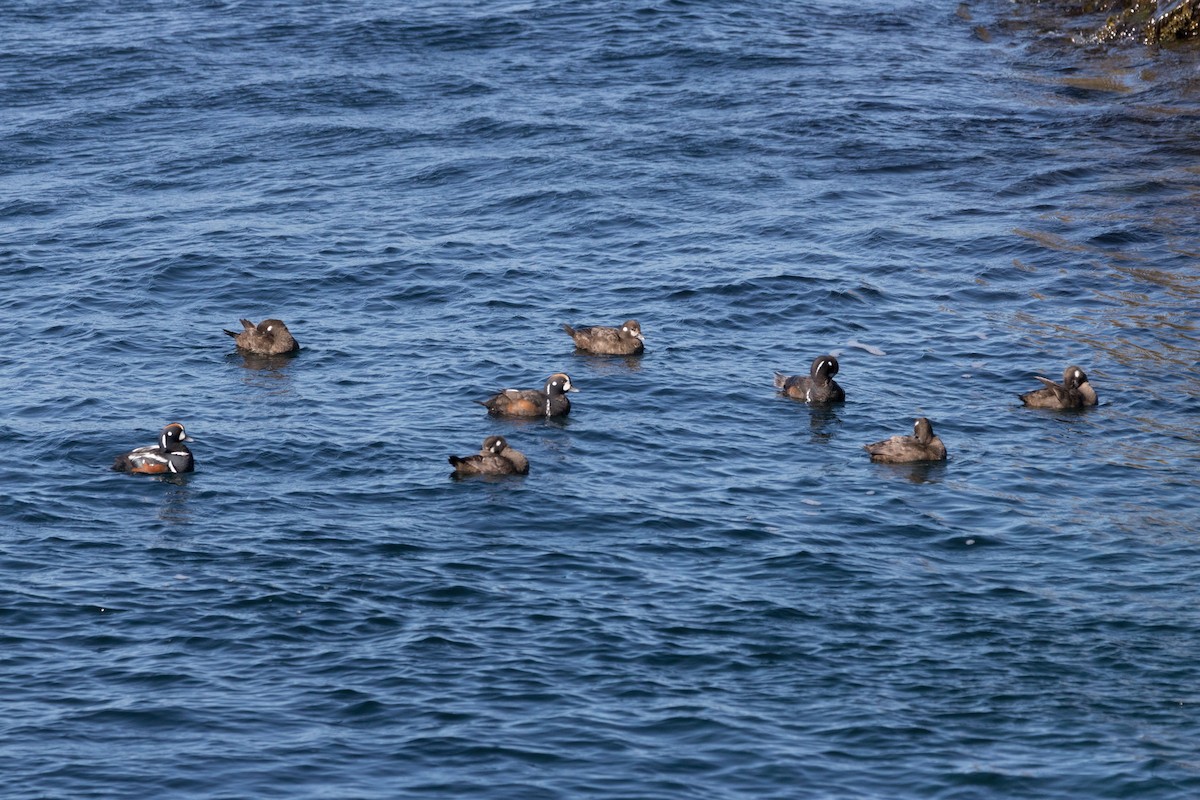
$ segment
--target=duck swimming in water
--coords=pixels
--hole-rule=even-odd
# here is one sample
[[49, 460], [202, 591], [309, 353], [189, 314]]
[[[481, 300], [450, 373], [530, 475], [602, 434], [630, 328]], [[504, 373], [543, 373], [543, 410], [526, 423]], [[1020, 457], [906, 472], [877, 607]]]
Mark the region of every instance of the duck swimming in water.
[[262, 355], [280, 355], [297, 351], [301, 348], [284, 323], [277, 319], [266, 319], [256, 325], [248, 319], [242, 319], [243, 331], [237, 332], [225, 329], [226, 334], [233, 337], [238, 348], [247, 352]]
[[184, 442], [193, 440], [186, 434], [182, 423], [173, 423], [163, 428], [157, 444], [141, 447], [117, 456], [112, 466], [112, 470], [138, 474], [175, 474], [194, 471], [194, 461], [192, 453]]
[[636, 355], [644, 352], [644, 338], [639, 322], [633, 318], [623, 323], [620, 328], [600, 326], [574, 328], [564, 323], [562, 328], [574, 341], [577, 349], [595, 354], [606, 355]]
[[452, 477], [464, 477], [476, 475], [500, 475], [527, 474], [529, 470], [528, 460], [522, 453], [510, 447], [503, 436], [490, 436], [485, 439], [479, 454], [463, 457], [449, 455], [449, 463], [455, 468]]
[[884, 463], [905, 463], [925, 461], [939, 461], [947, 459], [947, 451], [940, 438], [934, 435], [931, 422], [925, 417], [915, 419], [913, 436], [893, 436], [888, 439], [864, 446], [873, 461]]
[[544, 389], [506, 389], [483, 401], [475, 401], [486, 407], [489, 413], [494, 415], [531, 417], [544, 416], [549, 417], [564, 416], [570, 413], [571, 404], [565, 393], [578, 391], [572, 384], [570, 378], [564, 373], [555, 373], [547, 378]]
[[1073, 409], [1098, 404], [1098, 398], [1085, 373], [1077, 366], [1072, 365], [1065, 368], [1062, 385], [1041, 376], [1035, 376], [1045, 387], [1018, 396], [1026, 407], [1052, 409]]
[[809, 376], [789, 376], [779, 372], [775, 373], [774, 384], [783, 394], [795, 399], [814, 404], [824, 404], [845, 401], [845, 392], [833, 378], [839, 371], [839, 363], [833, 355], [823, 355], [815, 358], [811, 364]]

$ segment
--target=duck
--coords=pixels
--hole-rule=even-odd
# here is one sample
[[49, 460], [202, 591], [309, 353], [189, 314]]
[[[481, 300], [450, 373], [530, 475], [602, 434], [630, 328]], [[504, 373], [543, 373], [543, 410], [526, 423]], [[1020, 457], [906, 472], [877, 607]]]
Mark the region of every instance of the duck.
[[1023, 405], [1028, 407], [1050, 409], [1072, 409], [1095, 405], [1098, 403], [1098, 396], [1082, 369], [1072, 364], [1064, 370], [1062, 385], [1041, 376], [1034, 376], [1044, 384], [1043, 388], [1019, 395]]
[[567, 374], [562, 372], [549, 375], [543, 389], [506, 389], [482, 401], [474, 401], [485, 406], [490, 414], [508, 416], [535, 417], [539, 416], [552, 417], [564, 416], [570, 413], [571, 403], [565, 393], [578, 391], [572, 384]]
[[835, 356], [826, 354], [816, 357], [811, 364], [809, 376], [789, 376], [780, 372], [775, 373], [774, 384], [781, 392], [791, 398], [814, 404], [825, 404], [845, 401], [845, 392], [833, 378], [839, 371], [839, 365]]
[[117, 456], [112, 466], [112, 470], [138, 474], [172, 474], [185, 473], [194, 471], [194, 458], [184, 441], [195, 441], [186, 434], [183, 423], [171, 423], [163, 428], [157, 444], [141, 447]]
[[640, 324], [636, 319], [629, 319], [619, 327], [594, 326], [574, 328], [566, 323], [562, 325], [563, 330], [573, 339], [577, 349], [595, 354], [606, 355], [635, 355], [644, 353], [644, 338]]
[[941, 461], [946, 459], [947, 451], [940, 438], [934, 435], [931, 422], [925, 416], [914, 420], [914, 436], [893, 436], [888, 439], [863, 446], [873, 461], [884, 463], [904, 463], [926, 461]]
[[262, 355], [280, 355], [296, 352], [301, 348], [283, 321], [274, 318], [264, 320], [256, 325], [248, 319], [241, 319], [244, 330], [240, 332], [224, 329], [225, 333], [234, 338], [237, 347], [247, 352]]
[[450, 455], [448, 461], [455, 468], [452, 477], [464, 477], [476, 475], [496, 475], [527, 474], [529, 470], [528, 460], [522, 453], [510, 447], [503, 436], [489, 436], [484, 440], [479, 454], [463, 457]]

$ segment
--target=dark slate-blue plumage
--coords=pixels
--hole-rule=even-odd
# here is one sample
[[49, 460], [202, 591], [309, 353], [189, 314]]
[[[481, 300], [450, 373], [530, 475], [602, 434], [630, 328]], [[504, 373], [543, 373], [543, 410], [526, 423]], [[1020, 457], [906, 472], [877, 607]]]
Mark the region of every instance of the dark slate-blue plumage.
[[809, 376], [789, 376], [779, 372], [775, 373], [774, 385], [784, 394], [790, 397], [807, 403], [822, 404], [844, 402], [846, 393], [832, 377], [840, 372], [837, 359], [831, 355], [823, 355], [815, 358], [811, 364]]
[[166, 426], [162, 431], [157, 445], [141, 447], [117, 456], [112, 467], [113, 470], [140, 474], [176, 474], [194, 471], [194, 460], [192, 454], [184, 441], [191, 441], [181, 423], [173, 423]]

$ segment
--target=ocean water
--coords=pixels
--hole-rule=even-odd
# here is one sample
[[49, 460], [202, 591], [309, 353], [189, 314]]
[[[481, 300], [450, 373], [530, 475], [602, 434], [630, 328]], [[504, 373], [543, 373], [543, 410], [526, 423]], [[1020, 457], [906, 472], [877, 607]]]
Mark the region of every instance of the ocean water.
[[[1200, 268], [1200, 49], [1094, 44], [1036, 6], [1001, 3], [711, 1], [16, 3], [0, 30], [0, 709], [0, 796], [19, 798], [1191, 798], [1200, 794]], [[566, 420], [501, 421], [474, 402], [503, 387], [536, 387], [560, 369], [580, 388]], [[165, 480], [110, 472], [115, 454], [151, 442], [173, 420], [197, 438], [195, 473]], [[531, 460], [523, 479], [452, 481], [446, 459], [499, 432]], [[951, 453], [944, 465], [872, 465], [861, 445], [910, 430], [914, 416], [929, 416]], [[801, 372], [821, 353], [838, 355], [846, 404], [814, 410], [775, 393], [772, 371]], [[1071, 363], [1086, 369], [1102, 403], [1081, 413], [1027, 410], [1015, 398]], [[647, 353], [630, 359], [577, 355], [560, 324], [615, 324], [635, 316], [646, 330]], [[304, 348], [294, 359], [246, 360], [222, 332], [242, 319], [284, 318]]]

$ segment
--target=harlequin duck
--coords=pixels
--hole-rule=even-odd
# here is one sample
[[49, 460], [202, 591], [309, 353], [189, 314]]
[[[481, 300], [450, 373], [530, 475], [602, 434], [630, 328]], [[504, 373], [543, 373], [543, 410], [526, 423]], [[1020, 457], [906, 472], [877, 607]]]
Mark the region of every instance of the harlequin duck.
[[449, 456], [449, 463], [455, 467], [452, 477], [463, 477], [475, 475], [496, 475], [527, 474], [529, 470], [528, 461], [522, 453], [509, 447], [503, 436], [491, 436], [485, 439], [479, 454], [465, 457]]
[[116, 457], [112, 469], [116, 471], [144, 474], [179, 473], [192, 472], [194, 468], [194, 460], [191, 452], [183, 441], [195, 441], [185, 433], [184, 426], [179, 423], [172, 423], [162, 430], [157, 445], [141, 447]]
[[884, 463], [902, 463], [922, 461], [940, 461], [946, 459], [947, 451], [939, 437], [934, 435], [932, 425], [926, 417], [915, 419], [914, 428], [914, 436], [894, 436], [886, 440], [863, 446], [870, 454], [871, 460]]
[[300, 347], [284, 323], [277, 319], [267, 319], [256, 325], [248, 319], [241, 319], [244, 331], [238, 332], [224, 329], [225, 333], [234, 338], [237, 347], [251, 353], [263, 355], [279, 355], [298, 351]]
[[570, 411], [571, 404], [565, 392], [578, 392], [572, 385], [569, 377], [564, 373], [556, 373], [548, 377], [543, 390], [530, 389], [524, 390], [506, 389], [483, 401], [475, 401], [485, 406], [490, 414], [500, 415], [532, 417], [539, 416], [566, 416]]
[[644, 338], [638, 320], [630, 319], [623, 323], [620, 328], [598, 326], [574, 328], [566, 324], [561, 325], [563, 329], [574, 341], [577, 349], [600, 355], [634, 355], [644, 353]]
[[1056, 409], [1071, 409], [1098, 404], [1098, 398], [1086, 375], [1079, 367], [1072, 365], [1064, 369], [1063, 384], [1058, 384], [1042, 376], [1034, 376], [1046, 386], [1019, 396], [1025, 406], [1037, 408]]
[[810, 403], [823, 403], [845, 402], [845, 392], [832, 378], [840, 371], [837, 359], [831, 355], [823, 355], [815, 358], [811, 365], [809, 376], [788, 376], [779, 372], [775, 373], [774, 384], [783, 393], [792, 398]]

